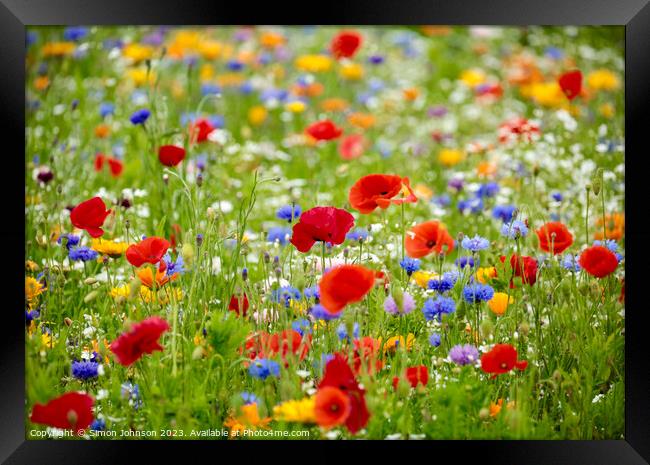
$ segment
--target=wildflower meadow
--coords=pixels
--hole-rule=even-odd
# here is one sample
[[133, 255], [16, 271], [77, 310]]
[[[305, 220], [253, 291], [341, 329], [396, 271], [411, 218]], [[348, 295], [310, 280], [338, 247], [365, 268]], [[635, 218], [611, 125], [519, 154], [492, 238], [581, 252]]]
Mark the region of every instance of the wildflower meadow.
[[624, 68], [622, 27], [250, 27], [28, 27], [26, 39], [25, 318], [26, 439], [622, 439], [624, 432], [625, 239], [624, 198]]

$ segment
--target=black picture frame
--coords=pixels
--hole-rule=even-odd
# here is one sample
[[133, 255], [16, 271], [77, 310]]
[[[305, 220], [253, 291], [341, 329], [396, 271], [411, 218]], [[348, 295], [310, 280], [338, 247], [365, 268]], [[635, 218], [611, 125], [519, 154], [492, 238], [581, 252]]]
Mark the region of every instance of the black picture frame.
[[269, 2], [259, 4], [230, 2], [226, 5], [206, 0], [120, 0], [102, 1], [76, 0], [0, 0], [0, 96], [3, 139], [15, 148], [5, 153], [4, 177], [1, 182], [4, 220], [0, 226], [0, 237], [8, 276], [2, 281], [7, 302], [0, 341], [2, 393], [0, 397], [0, 459], [10, 463], [112, 463], [129, 463], [135, 461], [135, 449], [147, 456], [146, 463], [177, 453], [190, 460], [200, 451], [218, 459], [224, 447], [248, 462], [252, 447], [267, 457], [288, 458], [286, 444], [276, 441], [237, 442], [185, 441], [25, 441], [25, 430], [23, 314], [17, 310], [23, 300], [21, 271], [25, 258], [17, 245], [24, 236], [23, 204], [17, 201], [25, 167], [19, 155], [24, 148], [24, 121], [25, 29], [26, 25], [225, 24], [353, 24], [624, 25], [626, 40], [625, 56], [626, 204], [626, 292], [625, 377], [626, 397], [625, 440], [587, 441], [369, 441], [312, 441], [291, 444], [291, 451], [298, 447], [307, 449], [296, 454], [341, 460], [352, 448], [379, 454], [385, 459], [413, 460], [413, 453], [421, 454], [421, 460], [446, 460], [507, 464], [648, 464], [650, 456], [650, 364], [645, 343], [643, 269], [647, 261], [650, 228], [643, 220], [645, 171], [643, 157], [648, 157], [647, 126], [650, 119], [650, 0], [476, 0], [457, 2], [402, 0], [398, 2], [374, 0], [285, 5]]

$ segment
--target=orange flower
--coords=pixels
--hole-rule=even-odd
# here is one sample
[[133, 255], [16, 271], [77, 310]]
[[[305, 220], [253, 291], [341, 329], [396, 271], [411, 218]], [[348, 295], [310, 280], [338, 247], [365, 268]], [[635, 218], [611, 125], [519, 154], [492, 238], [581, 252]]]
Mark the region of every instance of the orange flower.
[[320, 302], [326, 310], [333, 314], [338, 314], [347, 304], [361, 301], [366, 294], [371, 290], [375, 282], [375, 273], [369, 269], [359, 265], [342, 265], [333, 268], [322, 277], [319, 284], [320, 296]]
[[94, 132], [96, 137], [101, 138], [106, 138], [110, 133], [110, 129], [108, 125], [104, 124], [98, 124], [100, 125], [96, 126]]
[[[405, 177], [403, 178], [397, 175], [371, 174], [362, 177], [353, 185], [349, 192], [349, 200], [351, 207], [363, 214], [368, 214], [372, 212], [377, 208], [386, 209], [391, 204], [413, 203], [417, 202], [417, 198], [410, 186], [409, 178]], [[405, 187], [408, 192], [408, 196], [396, 199], [394, 199]]]
[[351, 402], [349, 397], [340, 389], [330, 386], [326, 386], [319, 389], [315, 397], [315, 412], [316, 422], [321, 426], [327, 428], [342, 424], [345, 422], [351, 411]]
[[[166, 275], [166, 267], [165, 262], [161, 260], [160, 265], [156, 273], [156, 287], [159, 288], [166, 284], [168, 281], [174, 280], [178, 277], [178, 273], [174, 273], [173, 275], [169, 276]], [[137, 270], [137, 275], [143, 285], [150, 289], [153, 287], [153, 271], [151, 267], [146, 267]]]
[[373, 126], [376, 120], [374, 116], [366, 113], [357, 112], [355, 113], [351, 113], [348, 117], [348, 122], [352, 125], [363, 129], [367, 129]]
[[344, 99], [340, 98], [330, 98], [322, 101], [321, 106], [324, 111], [332, 111], [330, 112], [338, 111], [342, 111], [346, 109], [350, 104]]
[[409, 88], [403, 90], [403, 94], [406, 101], [412, 101], [416, 99], [419, 95], [419, 90], [416, 88]]
[[[614, 213], [605, 215], [605, 231], [606, 239], [619, 240], [623, 237], [625, 229], [625, 217], [623, 213]], [[603, 240], [603, 221], [602, 217], [599, 217], [596, 222], [597, 228], [594, 237], [598, 240]]]
[[414, 226], [411, 230], [406, 233], [405, 246], [407, 255], [412, 258], [420, 258], [435, 252], [439, 254], [443, 252], [447, 255], [454, 249], [454, 240], [443, 225], [439, 221], [431, 220]]

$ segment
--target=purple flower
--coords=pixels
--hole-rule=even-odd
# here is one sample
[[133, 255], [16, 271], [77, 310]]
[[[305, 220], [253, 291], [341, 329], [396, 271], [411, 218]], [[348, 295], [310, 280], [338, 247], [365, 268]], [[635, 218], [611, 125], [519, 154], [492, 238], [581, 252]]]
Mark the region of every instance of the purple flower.
[[388, 313], [393, 315], [402, 314], [407, 314], [413, 311], [415, 307], [415, 302], [412, 296], [405, 292], [402, 296], [401, 308], [393, 296], [389, 296], [385, 299], [384, 304], [384, 310]]
[[471, 364], [478, 360], [479, 354], [478, 350], [473, 346], [469, 344], [461, 345], [460, 344], [453, 347], [452, 348], [449, 353], [449, 358], [455, 363], [460, 366]]

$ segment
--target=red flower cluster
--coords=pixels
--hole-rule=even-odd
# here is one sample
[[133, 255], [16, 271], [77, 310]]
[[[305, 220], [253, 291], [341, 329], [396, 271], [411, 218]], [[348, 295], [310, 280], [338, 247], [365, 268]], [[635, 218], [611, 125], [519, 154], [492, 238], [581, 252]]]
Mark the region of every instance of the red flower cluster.
[[347, 136], [342, 139], [339, 145], [339, 153], [342, 159], [346, 160], [350, 160], [358, 158], [363, 155], [365, 148], [367, 143], [363, 135], [359, 134], [352, 134]]
[[68, 430], [72, 429], [76, 431], [83, 430], [89, 427], [93, 420], [93, 416], [92, 409], [94, 402], [93, 398], [86, 394], [74, 392], [69, 392], [49, 401], [47, 404], [35, 404], [30, 417], [31, 422]]
[[301, 252], [308, 252], [317, 241], [328, 242], [335, 245], [343, 243], [347, 233], [354, 224], [354, 218], [350, 213], [345, 210], [332, 207], [315, 207], [302, 213], [298, 222], [293, 227], [293, 233], [290, 242]]
[[134, 266], [139, 267], [145, 263], [158, 264], [162, 258], [170, 247], [170, 243], [165, 239], [153, 236], [155, 237], [148, 237], [137, 244], [133, 244], [128, 247], [125, 254], [128, 261]]
[[582, 89], [582, 75], [581, 71], [577, 70], [573, 70], [565, 73], [560, 76], [558, 80], [559, 85], [563, 92], [569, 100], [572, 100], [579, 95]]
[[[510, 274], [514, 269], [514, 273], [510, 281], [510, 287], [513, 288], [514, 284], [513, 282], [515, 277], [520, 277], [523, 284], [527, 284], [531, 286], [535, 284], [538, 267], [537, 259], [527, 256], [518, 256], [514, 254], [510, 257], [509, 264], [509, 269], [506, 265], [505, 275], [510, 277]], [[501, 263], [505, 263], [507, 257], [503, 256], [500, 256]]]
[[[408, 367], [405, 372], [405, 377], [409, 384], [414, 388], [419, 384], [425, 387], [428, 383], [429, 376], [427, 367], [424, 365], [419, 365], [421, 366]], [[394, 389], [397, 389], [400, 379], [399, 377], [395, 376], [392, 381]]]
[[116, 340], [110, 344], [110, 349], [117, 357], [120, 364], [128, 366], [140, 359], [143, 354], [150, 354], [156, 351], [162, 351], [163, 347], [159, 343], [160, 336], [166, 331], [170, 329], [169, 323], [159, 317], [150, 317], [133, 326], [131, 330], [123, 334]]
[[104, 232], [102, 226], [106, 218], [113, 210], [106, 210], [104, 202], [98, 196], [78, 204], [70, 213], [70, 218], [73, 225], [78, 228], [86, 230], [92, 238], [96, 238], [102, 236]]
[[178, 165], [182, 161], [183, 161], [186, 155], [186, 152], [184, 148], [173, 145], [164, 145], [159, 148], [158, 153], [159, 161], [165, 166], [170, 167], [174, 167]]
[[328, 120], [324, 120], [313, 123], [306, 128], [305, 132], [309, 135], [315, 139], [319, 141], [324, 140], [331, 140], [336, 139], [342, 135], [343, 130], [335, 125], [332, 121]]
[[321, 305], [329, 312], [333, 314], [337, 314], [348, 304], [361, 301], [368, 292], [373, 288], [375, 281], [375, 272], [369, 269], [359, 265], [341, 265], [331, 269], [331, 270], [324, 274], [319, 283], [320, 301]]
[[527, 361], [518, 361], [518, 356], [517, 351], [511, 344], [497, 344], [489, 351], [481, 356], [481, 367], [484, 372], [493, 374], [492, 378], [495, 378], [497, 375], [506, 373], [515, 368], [519, 370], [523, 370], [527, 367], [528, 363]]
[[316, 417], [319, 424], [326, 427], [338, 424], [344, 424], [351, 433], [355, 433], [366, 426], [370, 416], [365, 401], [365, 390], [360, 387], [351, 369], [348, 365], [344, 356], [338, 353], [326, 364], [324, 376], [318, 386], [318, 392], [316, 396]]
[[95, 157], [94, 165], [95, 171], [100, 172], [103, 168], [105, 163], [107, 163], [109, 167], [111, 175], [114, 177], [118, 177], [122, 173], [123, 169], [123, 164], [121, 160], [112, 157], [108, 157], [101, 153], [97, 153]]
[[412, 258], [420, 258], [435, 252], [437, 255], [443, 252], [447, 255], [453, 251], [454, 247], [454, 240], [443, 225], [439, 221], [431, 220], [414, 226], [411, 230], [406, 233], [405, 242], [405, 246], [407, 255]]
[[229, 311], [233, 311], [239, 316], [245, 317], [247, 313], [249, 306], [249, 301], [246, 294], [244, 293], [238, 296], [233, 294], [231, 297], [228, 308]]
[[198, 118], [194, 123], [190, 124], [189, 130], [190, 134], [190, 139], [191, 143], [198, 143], [206, 141], [211, 132], [215, 130], [215, 128], [210, 122], [210, 121], [204, 118]]
[[379, 340], [367, 336], [360, 339], [355, 339], [353, 342], [354, 347], [353, 358], [353, 366], [355, 374], [359, 375], [363, 369], [367, 374], [371, 375], [380, 370], [383, 366], [383, 362], [377, 358], [380, 352], [381, 345]]
[[573, 236], [564, 224], [559, 222], [548, 222], [542, 226], [536, 231], [539, 241], [541, 249], [554, 255], [561, 253], [573, 244]]
[[248, 338], [243, 349], [247, 354], [250, 359], [263, 358], [271, 358], [279, 354], [287, 367], [288, 365], [287, 355], [298, 356], [300, 361], [304, 360], [311, 346], [311, 335], [304, 337], [298, 332], [294, 330], [285, 330], [279, 333], [271, 334], [262, 331], [254, 334]]
[[362, 36], [358, 33], [354, 31], [342, 31], [333, 38], [330, 45], [330, 50], [332, 54], [336, 59], [345, 58], [350, 58], [354, 56], [362, 44]]
[[538, 125], [522, 117], [516, 117], [501, 124], [498, 130], [498, 135], [500, 143], [505, 143], [513, 141], [523, 140], [530, 142], [538, 138], [540, 134], [540, 130]]
[[[359, 179], [352, 187], [349, 192], [349, 202], [353, 208], [363, 214], [370, 213], [379, 207], [385, 210], [391, 204], [413, 203], [417, 202], [417, 198], [410, 186], [409, 178], [405, 177], [403, 178], [396, 175], [370, 174]], [[394, 199], [402, 190], [405, 186], [409, 193], [407, 197]]]
[[598, 278], [606, 277], [615, 271], [618, 265], [618, 260], [615, 254], [603, 246], [591, 246], [583, 251], [578, 260], [579, 265], [589, 274]]

